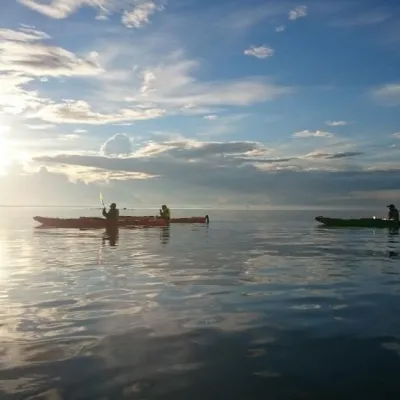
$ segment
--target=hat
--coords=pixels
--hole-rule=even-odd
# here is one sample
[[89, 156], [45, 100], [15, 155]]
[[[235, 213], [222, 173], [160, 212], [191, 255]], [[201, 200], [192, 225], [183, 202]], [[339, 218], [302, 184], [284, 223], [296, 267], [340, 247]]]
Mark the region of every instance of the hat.
[[395, 205], [393, 204], [391, 204], [386, 206], [389, 208], [395, 208]]

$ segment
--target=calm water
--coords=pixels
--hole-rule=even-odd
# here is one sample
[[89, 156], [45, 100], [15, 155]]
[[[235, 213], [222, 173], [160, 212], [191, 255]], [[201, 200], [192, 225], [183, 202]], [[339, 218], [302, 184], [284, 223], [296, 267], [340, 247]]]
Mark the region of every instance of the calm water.
[[[0, 225], [0, 399], [11, 399], [239, 399], [400, 399], [400, 243], [398, 233], [371, 229], [322, 229], [312, 218], [322, 212], [210, 212], [210, 226], [174, 225], [170, 228], [121, 230], [116, 244], [106, 239], [101, 231], [54, 230], [34, 229], [33, 215], [88, 215], [88, 211], [59, 209], [3, 209]], [[204, 215], [205, 211], [183, 212], [179, 215]]]

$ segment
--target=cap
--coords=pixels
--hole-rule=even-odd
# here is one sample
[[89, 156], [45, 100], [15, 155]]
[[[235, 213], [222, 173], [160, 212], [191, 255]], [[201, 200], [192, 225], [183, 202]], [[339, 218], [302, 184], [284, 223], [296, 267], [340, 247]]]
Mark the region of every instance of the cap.
[[386, 206], [389, 208], [395, 208], [395, 205], [393, 204], [391, 204]]

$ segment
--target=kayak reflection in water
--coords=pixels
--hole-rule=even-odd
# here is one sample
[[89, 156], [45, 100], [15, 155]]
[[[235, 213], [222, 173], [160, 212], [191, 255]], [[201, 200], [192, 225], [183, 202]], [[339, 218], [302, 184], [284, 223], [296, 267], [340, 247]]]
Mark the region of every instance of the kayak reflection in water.
[[395, 206], [394, 204], [391, 204], [387, 206], [389, 209], [388, 215], [388, 219], [393, 220], [399, 222], [399, 212]]
[[119, 217], [119, 211], [116, 207], [116, 203], [112, 203], [110, 206], [110, 210], [107, 212], [105, 207], [103, 208], [102, 215], [108, 220], [113, 220], [117, 221]]
[[160, 238], [161, 244], [165, 245], [169, 243], [170, 239], [170, 226], [168, 225], [169, 226], [162, 227], [160, 234]]
[[160, 214], [161, 218], [165, 219], [165, 220], [169, 221], [171, 216], [170, 215], [170, 210], [166, 205], [162, 205], [162, 208], [160, 210]]
[[111, 247], [115, 247], [118, 243], [119, 236], [118, 232], [118, 228], [109, 228], [111, 227], [107, 228], [105, 233], [103, 236], [102, 240], [103, 246], [107, 240], [108, 241], [110, 246]]

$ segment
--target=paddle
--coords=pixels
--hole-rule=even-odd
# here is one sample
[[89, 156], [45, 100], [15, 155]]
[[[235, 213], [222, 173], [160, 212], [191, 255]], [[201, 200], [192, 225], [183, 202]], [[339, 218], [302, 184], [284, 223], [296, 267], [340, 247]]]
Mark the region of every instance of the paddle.
[[105, 207], [103, 196], [101, 192], [100, 193], [100, 200], [103, 206], [104, 209]]

